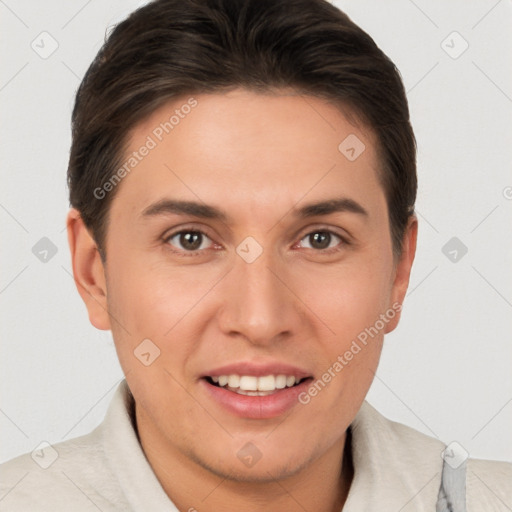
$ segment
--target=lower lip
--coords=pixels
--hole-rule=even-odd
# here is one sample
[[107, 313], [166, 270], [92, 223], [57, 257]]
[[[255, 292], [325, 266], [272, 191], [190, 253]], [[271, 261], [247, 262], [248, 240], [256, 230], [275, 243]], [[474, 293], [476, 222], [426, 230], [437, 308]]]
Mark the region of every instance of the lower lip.
[[311, 378], [306, 379], [298, 385], [292, 387], [279, 390], [272, 394], [264, 396], [251, 396], [239, 394], [211, 384], [204, 377], [201, 382], [208, 394], [218, 403], [229, 412], [240, 417], [254, 419], [267, 419], [277, 417], [284, 414], [298, 403], [298, 395], [302, 392], [306, 390], [310, 383]]

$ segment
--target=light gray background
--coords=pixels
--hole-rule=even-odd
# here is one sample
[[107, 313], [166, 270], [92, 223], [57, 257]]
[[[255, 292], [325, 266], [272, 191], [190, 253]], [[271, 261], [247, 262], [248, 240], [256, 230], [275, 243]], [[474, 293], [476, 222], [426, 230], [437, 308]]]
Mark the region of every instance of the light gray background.
[[[401, 324], [396, 332], [387, 337], [379, 371], [367, 399], [385, 415], [445, 441], [458, 441], [473, 457], [512, 460], [512, 346], [511, 342], [512, 276], [512, 157], [512, 3], [508, 0], [441, 1], [413, 0], [376, 1], [346, 0], [335, 2], [369, 33], [399, 67], [406, 86], [419, 147], [419, 196], [417, 208], [420, 219], [419, 248]], [[2, 356], [0, 361], [1, 395], [0, 407], [1, 461], [35, 448], [42, 440], [53, 443], [88, 432], [100, 422], [121, 375], [110, 333], [98, 331], [91, 326], [73, 283], [64, 220], [68, 207], [65, 175], [70, 141], [70, 115], [77, 84], [102, 43], [106, 29], [143, 2], [120, 0], [27, 1], [0, 0], [0, 38], [4, 52], [0, 77], [2, 185], [0, 193], [1, 253], [0, 291]], [[31, 250], [42, 237], [48, 237], [59, 251], [45, 263], [39, 260]], [[454, 235], [469, 249], [453, 263], [441, 250]], [[51, 39], [39, 35], [45, 30], [59, 43], [56, 51], [44, 60], [30, 47], [33, 40], [41, 52], [51, 48]], [[457, 59], [453, 58], [465, 43], [454, 30], [470, 45]]]

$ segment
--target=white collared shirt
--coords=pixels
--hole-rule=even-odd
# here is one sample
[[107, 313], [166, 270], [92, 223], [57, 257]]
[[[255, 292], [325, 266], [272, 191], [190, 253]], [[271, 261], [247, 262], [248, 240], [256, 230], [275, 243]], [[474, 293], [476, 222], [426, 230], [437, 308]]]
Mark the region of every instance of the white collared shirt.
[[[65, 511], [82, 512], [88, 511], [179, 512], [163, 490], [145, 456], [137, 437], [133, 417], [133, 398], [124, 380], [115, 393], [103, 423], [90, 434], [54, 445], [33, 454], [22, 455], [0, 466], [0, 511], [11, 512]], [[351, 426], [351, 442], [354, 476], [343, 512], [378, 512], [435, 511], [442, 477], [444, 444], [401, 424], [390, 421], [377, 412], [370, 404], [364, 402]], [[512, 511], [512, 463], [468, 459], [466, 482], [467, 512]], [[190, 503], [190, 509], [205, 510], [204, 503]]]

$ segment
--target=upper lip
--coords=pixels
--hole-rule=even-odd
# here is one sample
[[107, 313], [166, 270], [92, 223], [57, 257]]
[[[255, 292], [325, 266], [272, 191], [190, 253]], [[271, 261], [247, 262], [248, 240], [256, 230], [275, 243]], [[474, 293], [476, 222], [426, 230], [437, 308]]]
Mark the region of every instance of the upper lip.
[[301, 379], [313, 376], [310, 372], [295, 366], [281, 362], [277, 362], [257, 363], [249, 361], [243, 361], [216, 368], [203, 374], [202, 377], [212, 377], [224, 375], [230, 375], [234, 374], [239, 375], [257, 376], [278, 375], [294, 376], [297, 379]]

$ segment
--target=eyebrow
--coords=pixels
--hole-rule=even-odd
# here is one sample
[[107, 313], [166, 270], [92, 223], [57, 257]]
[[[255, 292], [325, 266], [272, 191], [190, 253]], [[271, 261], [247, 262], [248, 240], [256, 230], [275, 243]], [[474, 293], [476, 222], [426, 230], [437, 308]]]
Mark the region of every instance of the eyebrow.
[[[142, 217], [151, 217], [168, 214], [189, 215], [200, 218], [217, 220], [225, 222], [228, 221], [228, 215], [217, 207], [194, 201], [187, 201], [171, 199], [162, 199], [144, 209], [142, 213]], [[364, 216], [368, 216], [367, 210], [357, 202], [348, 198], [336, 198], [317, 202], [305, 205], [300, 208], [293, 208], [291, 212], [295, 217], [304, 218], [327, 215], [340, 212], [348, 212], [358, 214]]]
[[367, 210], [357, 202], [348, 198], [339, 198], [325, 201], [316, 202], [302, 207], [296, 211], [296, 216], [303, 218], [306, 218], [316, 216], [326, 215], [339, 212], [347, 212], [359, 214], [363, 216], [368, 216]]
[[227, 215], [219, 209], [215, 207], [198, 202], [168, 199], [163, 199], [149, 206], [143, 210], [142, 215], [144, 217], [149, 217], [168, 214], [189, 215], [197, 217], [225, 221], [227, 220]]

